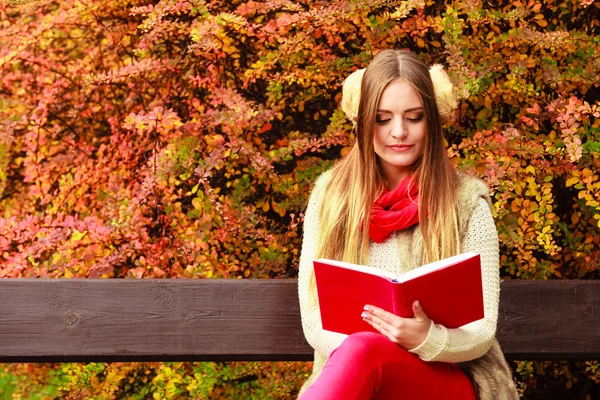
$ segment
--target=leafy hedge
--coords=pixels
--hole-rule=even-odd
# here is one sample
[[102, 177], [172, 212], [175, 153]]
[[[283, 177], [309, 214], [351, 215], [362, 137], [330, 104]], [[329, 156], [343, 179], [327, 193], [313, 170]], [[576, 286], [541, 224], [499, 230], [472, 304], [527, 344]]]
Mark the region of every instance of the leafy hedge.
[[[333, 3], [316, 1], [126, 1], [128, 0], [0, 2], [0, 277], [205, 278], [285, 278], [297, 275], [303, 208], [314, 179], [347, 152], [353, 141], [351, 127], [339, 109], [341, 82], [353, 69], [365, 66], [377, 51], [387, 48], [410, 48], [427, 63], [445, 63], [456, 83], [462, 101], [456, 122], [447, 128], [449, 153], [458, 167], [484, 179], [491, 188], [501, 244], [501, 272], [505, 279], [597, 279], [600, 271], [600, 86], [600, 1], [533, 0], [486, 2], [467, 0], [442, 3], [431, 1], [351, 0]], [[310, 371], [310, 363], [134, 363], [120, 364], [9, 365], [0, 380], [14, 387], [16, 398], [149, 398], [290, 397]], [[580, 362], [514, 362], [515, 378], [527, 398], [533, 398], [545, 388], [574, 396], [598, 390], [600, 364], [596, 361]]]

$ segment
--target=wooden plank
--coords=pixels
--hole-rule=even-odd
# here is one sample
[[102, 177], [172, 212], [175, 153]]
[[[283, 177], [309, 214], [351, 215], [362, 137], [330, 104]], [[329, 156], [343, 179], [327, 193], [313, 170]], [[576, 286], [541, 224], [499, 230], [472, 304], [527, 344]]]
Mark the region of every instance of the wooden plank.
[[[302, 334], [295, 280], [105, 280], [83, 279], [62, 280], [24, 279], [2, 279], [0, 285], [0, 362], [141, 361], [310, 360], [313, 353]], [[507, 281], [502, 286], [498, 337], [508, 359], [595, 359], [600, 357], [600, 281]]]
[[511, 359], [570, 359], [591, 360], [600, 358], [600, 281], [567, 280], [553, 281], [516, 281], [503, 282], [501, 292], [501, 302], [497, 336], [507, 357]]
[[0, 285], [0, 362], [139, 361], [214, 360], [310, 360], [313, 353], [302, 335], [295, 281], [259, 280], [128, 280], [62, 279], [58, 280], [26, 279], [2, 279]]

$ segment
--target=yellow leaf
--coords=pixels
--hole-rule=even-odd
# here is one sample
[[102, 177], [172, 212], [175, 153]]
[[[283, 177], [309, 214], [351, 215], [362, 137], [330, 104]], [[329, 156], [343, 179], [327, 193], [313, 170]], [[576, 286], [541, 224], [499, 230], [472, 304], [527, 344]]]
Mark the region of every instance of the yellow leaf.
[[532, 221], [539, 222], [540, 222], [539, 214], [535, 213], [531, 214], [529, 214], [528, 218], [527, 216], [527, 221], [530, 222], [534, 222]]
[[201, 199], [197, 197], [195, 197], [192, 201], [192, 206], [193, 204], [194, 208], [200, 211], [203, 211], [204, 205]]

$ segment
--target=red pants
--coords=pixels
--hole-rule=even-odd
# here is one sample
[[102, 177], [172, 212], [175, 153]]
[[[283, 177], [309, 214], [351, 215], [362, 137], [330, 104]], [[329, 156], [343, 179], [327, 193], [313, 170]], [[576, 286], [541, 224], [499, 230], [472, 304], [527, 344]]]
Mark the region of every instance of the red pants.
[[372, 399], [381, 400], [395, 399], [408, 400], [417, 399], [421, 400], [440, 399], [475, 400], [477, 397], [472, 383], [460, 367], [455, 364], [436, 362], [425, 362], [416, 356], [395, 344], [382, 335], [376, 333], [363, 332], [350, 335], [331, 355], [319, 377], [298, 400]]

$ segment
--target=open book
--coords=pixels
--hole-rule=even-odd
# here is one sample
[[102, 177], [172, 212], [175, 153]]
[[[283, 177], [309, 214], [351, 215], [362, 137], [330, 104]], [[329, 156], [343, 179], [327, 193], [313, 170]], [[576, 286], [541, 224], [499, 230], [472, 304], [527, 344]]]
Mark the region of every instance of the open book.
[[469, 252], [428, 264], [396, 277], [391, 274], [376, 268], [320, 258], [313, 262], [323, 329], [348, 334], [363, 331], [376, 331], [369, 324], [362, 320], [361, 314], [365, 305], [373, 305], [403, 317], [413, 317], [412, 304], [418, 299], [424, 311], [432, 321], [448, 328], [456, 328], [484, 317], [480, 255], [475, 253]]

